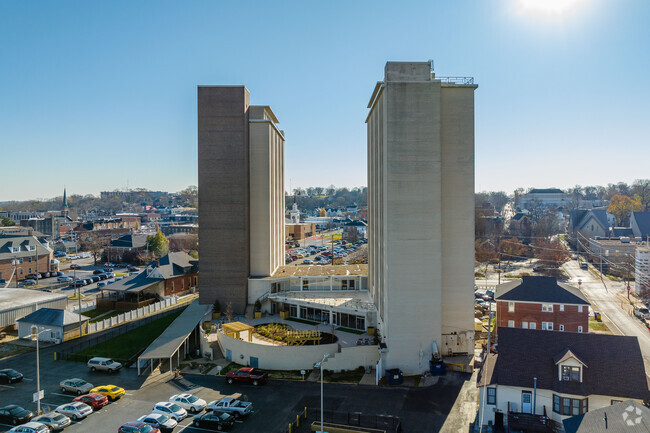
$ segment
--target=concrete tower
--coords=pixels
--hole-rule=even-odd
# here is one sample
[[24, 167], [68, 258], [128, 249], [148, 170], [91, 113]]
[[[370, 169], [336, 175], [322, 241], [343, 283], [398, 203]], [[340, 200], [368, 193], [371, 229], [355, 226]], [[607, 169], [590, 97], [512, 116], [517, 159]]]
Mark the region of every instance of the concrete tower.
[[284, 133], [277, 128], [278, 121], [269, 106], [250, 106], [250, 92], [243, 86], [198, 86], [198, 157], [199, 179], [199, 252], [201, 260], [200, 303], [212, 303], [218, 298], [222, 309], [231, 301], [235, 313], [244, 313], [248, 301], [247, 284], [249, 276], [271, 276], [284, 262]]
[[387, 346], [382, 355], [385, 368], [399, 367], [408, 374], [420, 373], [427, 368], [435, 344], [442, 355], [473, 353], [474, 215], [474, 92], [477, 87], [471, 78], [436, 79], [429, 62], [387, 62], [384, 81], [377, 83], [368, 106], [370, 112], [366, 120], [368, 135], [368, 187], [369, 289], [378, 310], [380, 331]]

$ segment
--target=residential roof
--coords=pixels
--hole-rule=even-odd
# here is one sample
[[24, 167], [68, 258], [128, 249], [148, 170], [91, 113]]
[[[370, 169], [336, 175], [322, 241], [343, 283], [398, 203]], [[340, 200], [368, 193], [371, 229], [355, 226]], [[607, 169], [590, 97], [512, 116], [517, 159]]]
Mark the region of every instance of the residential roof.
[[355, 221], [350, 221], [344, 224], [344, 226], [361, 226], [365, 227], [368, 225], [362, 221], [358, 220], [353, 220]]
[[150, 262], [149, 266], [157, 268], [165, 279], [190, 273], [198, 272], [198, 261], [185, 252], [171, 252], [159, 259], [159, 260]]
[[523, 213], [519, 212], [520, 213], [516, 213], [511, 219], [513, 220], [517, 220], [517, 221], [525, 217], [527, 218], [529, 216]]
[[560, 189], [556, 188], [548, 188], [544, 189], [532, 189], [526, 194], [558, 194], [556, 193], [565, 194], [563, 193], [565, 192]]
[[[20, 234], [12, 234], [2, 233], [0, 236], [0, 260], [9, 260], [14, 258], [34, 257], [36, 253], [40, 256], [49, 255], [52, 251], [44, 246], [35, 236], [28, 236]], [[20, 247], [20, 251], [16, 252], [10, 251], [10, 247]], [[34, 251], [29, 251], [26, 246], [33, 246], [37, 249]]]
[[153, 285], [165, 279], [161, 278], [147, 277], [147, 271], [145, 270], [135, 275], [127, 276], [121, 280], [105, 286], [101, 288], [102, 291], [115, 292], [129, 292], [134, 293], [141, 292]]
[[163, 331], [161, 335], [148, 346], [138, 359], [166, 359], [171, 357], [178, 349], [185, 340], [211, 308], [211, 305], [200, 305], [198, 299], [188, 305], [182, 313]]
[[634, 235], [632, 228], [618, 227], [614, 227], [613, 229], [612, 227], [612, 232], [613, 236], [618, 237], [633, 237]]
[[143, 234], [129, 234], [121, 237], [115, 240], [111, 241], [110, 246], [120, 248], [143, 248], [146, 244], [147, 239], [147, 235]]
[[559, 282], [554, 277], [538, 276], [523, 276], [522, 279], [511, 281], [497, 286], [495, 293], [495, 300], [500, 301], [514, 301], [567, 304], [591, 305], [579, 289], [571, 285]]
[[83, 321], [90, 319], [86, 316], [77, 314], [66, 310], [46, 308], [40, 308], [34, 312], [17, 320], [17, 322], [22, 322], [48, 326], [55, 326], [62, 327], [67, 325], [79, 323], [80, 319]]
[[633, 218], [638, 226], [642, 236], [650, 235], [650, 212], [632, 212], [631, 218]]
[[584, 414], [564, 419], [563, 424], [566, 433], [605, 433], [614, 432], [637, 433], [646, 433], [650, 431], [650, 409], [635, 401], [630, 400], [618, 403], [598, 409], [592, 410]]
[[[646, 399], [650, 396], [644, 363], [637, 337], [589, 333], [562, 332], [499, 327], [497, 332], [498, 336], [498, 355], [489, 357], [479, 376], [479, 386], [494, 384], [529, 388], [533, 388], [533, 376], [537, 377], [537, 388], [551, 390], [559, 393], [585, 396], [594, 395], [603, 395], [623, 398]], [[583, 382], [560, 381], [555, 359], [567, 349], [578, 355], [587, 367], [583, 368]]]
[[606, 233], [609, 227], [609, 224], [607, 220], [607, 213], [605, 209], [592, 209], [587, 211], [587, 212], [579, 223], [577, 227], [578, 229], [582, 229], [588, 222], [592, 216], [601, 226]]

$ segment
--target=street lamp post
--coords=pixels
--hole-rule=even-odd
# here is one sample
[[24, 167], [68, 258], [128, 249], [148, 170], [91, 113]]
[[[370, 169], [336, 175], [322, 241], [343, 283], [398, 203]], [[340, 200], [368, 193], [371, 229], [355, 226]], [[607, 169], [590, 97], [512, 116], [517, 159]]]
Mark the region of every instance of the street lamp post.
[[320, 419], [320, 433], [324, 433], [323, 422], [324, 403], [323, 390], [323, 363], [330, 357], [329, 353], [325, 353], [322, 359], [319, 364], [320, 364], [320, 370], [321, 388], [320, 392], [321, 396], [320, 403], [320, 410], [321, 414]]
[[39, 345], [39, 335], [43, 332], [52, 330], [48, 329], [43, 329], [39, 332], [37, 326], [32, 326], [31, 330], [32, 332], [32, 339], [36, 338], [36, 353], [37, 381], [37, 414], [40, 414], [41, 410], [41, 406], [40, 403], [41, 399], [40, 380], [40, 368]]

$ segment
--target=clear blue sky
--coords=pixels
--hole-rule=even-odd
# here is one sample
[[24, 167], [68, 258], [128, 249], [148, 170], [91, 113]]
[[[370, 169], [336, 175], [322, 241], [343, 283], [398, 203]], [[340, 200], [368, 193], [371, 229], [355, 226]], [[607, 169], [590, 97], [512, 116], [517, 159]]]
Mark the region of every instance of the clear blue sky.
[[541, 11], [523, 4], [536, 0], [372, 1], [68, 1], [2, 1], [0, 9], [0, 201], [59, 196], [66, 185], [69, 194], [93, 194], [126, 186], [175, 191], [197, 183], [196, 85], [245, 84], [251, 92], [251, 103], [271, 105], [286, 132], [286, 186], [358, 186], [366, 184], [366, 106], [375, 82], [382, 79], [386, 60], [434, 60], [437, 75], [474, 76], [479, 87], [476, 93], [476, 190], [512, 190], [516, 188], [604, 184], [650, 177], [649, 109], [650, 93], [650, 2], [646, 0], [583, 0], [562, 12]]

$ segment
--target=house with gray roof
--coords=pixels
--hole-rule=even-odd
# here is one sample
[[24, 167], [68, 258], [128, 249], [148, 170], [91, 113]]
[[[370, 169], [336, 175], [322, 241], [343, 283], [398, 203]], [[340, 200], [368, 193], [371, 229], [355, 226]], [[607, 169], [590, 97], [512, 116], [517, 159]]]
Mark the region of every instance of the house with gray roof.
[[40, 240], [36, 237], [32, 235], [28, 235], [21, 232], [5, 232], [0, 234], [0, 280], [4, 280], [9, 281], [11, 277], [15, 281], [24, 280], [28, 274], [49, 272], [58, 270], [58, 262], [53, 262], [53, 251], [49, 248], [49, 244], [44, 239]]
[[157, 260], [150, 262], [144, 271], [134, 275], [127, 276], [120, 280], [101, 288], [100, 295], [97, 299], [97, 308], [106, 309], [129, 310], [142, 307], [155, 302], [164, 297], [183, 295], [196, 290], [198, 286], [198, 261], [185, 252], [171, 252]]
[[613, 432], [636, 433], [645, 433], [650, 432], [650, 408], [633, 400], [627, 400], [615, 403], [610, 406], [590, 411], [584, 414], [574, 416], [563, 420], [563, 424], [565, 433], [609, 433]]
[[143, 251], [146, 249], [147, 241], [147, 235], [143, 234], [128, 234], [110, 242], [110, 245], [106, 248], [108, 260], [114, 262], [119, 262], [123, 261], [123, 256], [125, 252], [130, 252]]
[[639, 237], [646, 241], [650, 239], [650, 212], [632, 212], [630, 219], [630, 225], [633, 233], [635, 237]]
[[639, 342], [636, 337], [589, 333], [559, 332], [511, 328], [498, 328], [498, 353], [488, 355], [482, 365], [477, 381], [479, 389], [479, 417], [484, 425], [493, 424], [496, 429], [506, 427], [511, 431], [561, 431], [563, 420], [604, 408], [609, 408], [612, 404], [625, 400], [631, 400], [641, 404], [650, 397], [649, 386]]
[[32, 337], [32, 328], [36, 327], [39, 333], [39, 341], [51, 342], [57, 344], [63, 341], [78, 337], [80, 328], [86, 333], [89, 318], [83, 315], [77, 314], [64, 309], [40, 308], [32, 313], [17, 320], [18, 332], [18, 337], [29, 339]]
[[495, 300], [497, 304], [497, 326], [515, 328], [553, 330], [563, 332], [588, 332], [589, 307], [590, 303], [577, 287], [557, 281], [554, 277], [538, 276], [523, 276], [522, 279], [511, 281], [497, 286], [495, 292]]
[[577, 209], [570, 211], [569, 232], [576, 236], [581, 237], [584, 244], [584, 238], [606, 237], [610, 235], [610, 229], [614, 224], [614, 220], [612, 215], [607, 213], [606, 208], [590, 209], [591, 210]]

